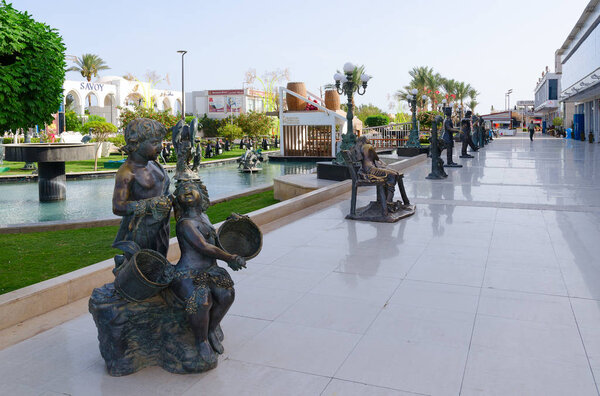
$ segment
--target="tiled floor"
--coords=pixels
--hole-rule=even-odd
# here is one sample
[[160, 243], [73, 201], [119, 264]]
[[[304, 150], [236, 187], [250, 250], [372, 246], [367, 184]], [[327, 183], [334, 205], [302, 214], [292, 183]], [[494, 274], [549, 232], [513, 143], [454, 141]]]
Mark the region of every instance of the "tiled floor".
[[[90, 315], [85, 315], [0, 352], [0, 394], [153, 395], [175, 394], [198, 395], [398, 395], [421, 394], [448, 395], [597, 395], [600, 376], [600, 262], [596, 248], [600, 242], [600, 146], [551, 138], [538, 138], [532, 143], [525, 136], [497, 139], [469, 161], [459, 159], [466, 167], [448, 170], [449, 178], [442, 181], [428, 181], [429, 162], [410, 169], [405, 176], [407, 192], [418, 208], [415, 216], [395, 224], [362, 223], [344, 220], [350, 204], [338, 202], [265, 235], [263, 252], [241, 273], [235, 273], [236, 301], [223, 323], [226, 351], [215, 370], [201, 375], [172, 375], [159, 368], [149, 368], [130, 376], [115, 379], [107, 375], [97, 347], [96, 330]], [[374, 197], [373, 189], [360, 192], [361, 204]]]

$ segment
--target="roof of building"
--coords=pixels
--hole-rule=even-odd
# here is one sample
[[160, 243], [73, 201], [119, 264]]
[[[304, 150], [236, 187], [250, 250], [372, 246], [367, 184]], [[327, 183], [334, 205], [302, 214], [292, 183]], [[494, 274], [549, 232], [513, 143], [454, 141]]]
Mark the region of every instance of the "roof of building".
[[557, 55], [563, 55], [568, 48], [571, 44], [577, 37], [581, 30], [585, 25], [585, 23], [589, 17], [594, 11], [596, 7], [600, 2], [600, 0], [590, 0], [579, 19], [567, 37], [565, 41], [562, 45], [557, 51]]

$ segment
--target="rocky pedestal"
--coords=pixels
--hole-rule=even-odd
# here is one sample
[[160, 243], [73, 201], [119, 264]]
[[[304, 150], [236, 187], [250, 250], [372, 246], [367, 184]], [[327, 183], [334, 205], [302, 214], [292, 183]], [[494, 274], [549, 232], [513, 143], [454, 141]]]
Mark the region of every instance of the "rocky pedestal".
[[89, 310], [93, 317], [97, 328], [101, 354], [106, 363], [109, 374], [113, 376], [121, 376], [133, 373], [145, 367], [157, 365], [170, 372], [179, 374], [204, 372], [217, 366], [217, 360], [206, 362], [199, 355], [195, 346], [195, 341], [182, 303], [167, 289], [155, 296], [142, 302], [130, 302], [122, 297], [116, 290], [112, 282], [94, 290], [89, 301]]

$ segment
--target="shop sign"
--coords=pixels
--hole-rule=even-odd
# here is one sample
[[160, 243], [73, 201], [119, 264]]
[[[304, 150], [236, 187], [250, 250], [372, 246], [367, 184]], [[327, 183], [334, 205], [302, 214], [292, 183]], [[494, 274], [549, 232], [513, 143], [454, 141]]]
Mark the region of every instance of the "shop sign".
[[102, 93], [104, 85], [105, 84], [97, 83], [85, 82], [81, 82], [80, 85], [80, 89], [82, 90], [101, 91]]
[[238, 90], [210, 90], [208, 91], [208, 95], [215, 95], [213, 96], [222, 95], [242, 95], [244, 94], [244, 90], [240, 90], [242, 89]]

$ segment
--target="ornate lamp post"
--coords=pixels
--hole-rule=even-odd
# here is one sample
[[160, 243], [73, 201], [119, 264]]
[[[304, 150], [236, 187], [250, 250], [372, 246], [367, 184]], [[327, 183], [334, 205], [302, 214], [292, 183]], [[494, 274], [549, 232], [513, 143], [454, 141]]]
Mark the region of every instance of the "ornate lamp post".
[[334, 78], [337, 91], [340, 95], [344, 94], [347, 95], [348, 101], [348, 107], [347, 118], [348, 126], [347, 133], [353, 135], [353, 107], [352, 98], [355, 91], [360, 95], [364, 95], [368, 82], [371, 78], [371, 76], [364, 74], [361, 75], [362, 89], [361, 93], [361, 86], [355, 83], [352, 77], [355, 67], [352, 63], [348, 62], [343, 65], [344, 74], [339, 73], [335, 73]]
[[412, 128], [410, 132], [408, 141], [405, 147], [416, 148], [420, 148], [419, 136], [417, 124], [416, 113], [416, 105], [417, 101], [416, 96], [418, 93], [418, 89], [412, 89], [409, 94], [407, 99], [412, 113]]
[[343, 65], [344, 74], [339, 73], [335, 73], [334, 77], [336, 89], [340, 95], [344, 94], [347, 95], [348, 100], [347, 105], [348, 109], [347, 114], [347, 133], [342, 136], [342, 141], [340, 147], [340, 152], [338, 152], [333, 162], [334, 164], [343, 165], [345, 162], [341, 155], [341, 151], [350, 149], [356, 144], [356, 136], [353, 131], [353, 103], [352, 98], [355, 91], [360, 95], [364, 95], [368, 82], [371, 78], [371, 76], [364, 74], [361, 75], [361, 85], [356, 84], [352, 78], [355, 67], [352, 63], [348, 62]]

